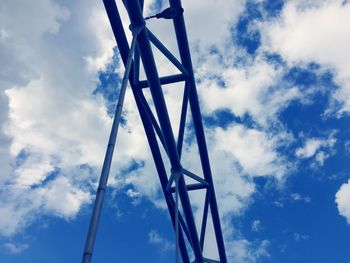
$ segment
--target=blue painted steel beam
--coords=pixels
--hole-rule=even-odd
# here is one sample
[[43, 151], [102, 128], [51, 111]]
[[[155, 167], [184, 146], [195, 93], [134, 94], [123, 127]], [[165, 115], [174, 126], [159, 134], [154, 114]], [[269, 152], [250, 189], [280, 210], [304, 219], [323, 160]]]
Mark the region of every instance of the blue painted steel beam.
[[204, 180], [200, 177], [189, 171], [185, 169], [183, 169], [183, 173], [193, 179], [205, 185], [209, 186], [209, 184]]
[[[206, 180], [210, 185], [210, 189], [211, 193], [210, 198], [210, 206], [217, 243], [221, 263], [226, 263], [227, 261], [223, 237], [218, 209], [213, 182], [208, 154], [205, 137], [201, 114], [196, 87], [188, 41], [183, 13], [179, 17], [174, 18], [173, 22], [181, 59], [182, 63], [189, 73], [189, 81], [191, 84], [191, 88], [189, 92], [189, 99], [193, 121], [195, 129], [199, 152], [204, 176]], [[169, 0], [171, 7], [181, 7], [181, 0]]]
[[202, 221], [200, 239], [200, 243], [202, 250], [204, 246], [205, 233], [206, 231], [207, 221], [209, 205], [210, 195], [210, 190], [208, 190], [206, 191], [205, 202], [203, 212]]
[[145, 98], [143, 93], [141, 91], [138, 93], [143, 106], [144, 110], [147, 114], [151, 122], [156, 133], [162, 144], [165, 151], [168, 152], [168, 150], [167, 150], [164, 138], [163, 133], [150, 107], [147, 102], [146, 98]]
[[133, 71], [134, 69], [133, 73], [134, 71], [133, 84], [134, 84], [139, 82], [139, 78], [140, 64], [140, 55], [137, 47], [135, 50], [134, 57], [134, 61], [133, 59], [134, 64]]
[[[141, 90], [133, 89], [133, 92], [135, 99], [145, 131], [151, 150], [152, 154], [159, 177], [165, 198], [174, 228], [175, 228], [175, 203], [172, 197], [167, 194], [166, 189], [168, 182], [167, 174], [163, 162], [161, 153], [159, 148], [154, 130], [150, 119], [143, 107], [140, 97]], [[180, 250], [182, 257], [183, 263], [190, 263], [189, 257], [186, 246], [182, 231], [180, 231], [179, 236], [179, 244]], [[184, 227], [183, 230], [188, 237], [189, 235], [188, 231]], [[182, 218], [180, 216], [180, 222], [184, 223]]]
[[168, 49], [163, 45], [153, 33], [149, 30], [147, 31], [149, 39], [164, 55], [180, 70], [184, 75], [188, 76], [188, 73], [186, 69]]
[[[161, 77], [160, 76], [159, 81], [161, 85], [170, 84], [178, 82], [185, 81], [187, 80], [187, 76], [183, 74], [175, 74], [177, 75], [173, 75]], [[149, 84], [147, 80], [144, 80], [137, 82], [136, 85], [138, 88], [148, 88], [149, 86]]]
[[183, 98], [181, 112], [180, 122], [178, 134], [177, 148], [179, 156], [180, 160], [181, 159], [182, 149], [183, 144], [184, 136], [186, 121], [187, 112], [188, 104], [188, 99], [189, 91], [190, 85], [189, 87], [189, 82], [186, 82], [185, 85], [183, 94]]
[[[139, 32], [137, 40], [141, 58], [149, 85], [152, 97], [157, 114], [160, 125], [162, 129], [172, 171], [175, 174], [181, 174], [179, 178], [179, 195], [184, 213], [184, 214], [191, 238], [191, 243], [196, 262], [203, 262], [203, 255], [200, 246], [199, 239], [191, 206], [184, 178], [182, 174], [182, 168], [178, 154], [176, 145], [169, 117], [163, 93], [161, 87], [157, 70], [153, 54], [147, 32], [146, 27]], [[138, 0], [130, 0], [125, 2], [131, 23], [131, 28], [136, 27], [141, 27], [145, 25], [145, 23], [141, 9], [140, 4]]]
[[[190, 184], [186, 185], [187, 192], [188, 191], [199, 190], [203, 189], [207, 189], [207, 185], [200, 183], [193, 183], [195, 184]], [[171, 193], [175, 193], [175, 187], [170, 187], [168, 191]]]

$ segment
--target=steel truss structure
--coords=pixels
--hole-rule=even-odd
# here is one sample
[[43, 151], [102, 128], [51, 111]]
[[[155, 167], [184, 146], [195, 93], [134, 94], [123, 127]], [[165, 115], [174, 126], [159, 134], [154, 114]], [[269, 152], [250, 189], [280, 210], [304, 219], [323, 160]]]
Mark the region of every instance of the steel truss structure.
[[[92, 255], [104, 194], [106, 190], [107, 181], [119, 124], [126, 87], [129, 80], [133, 94], [150, 147], [165, 199], [176, 234], [176, 254], [181, 253], [182, 262], [189, 263], [190, 257], [194, 257], [194, 263], [217, 262], [223, 263], [227, 262], [225, 249], [210, 165], [194, 76], [183, 14], [181, 12], [172, 17], [180, 57], [179, 61], [166, 47], [147, 27], [142, 13], [143, 5], [143, 0], [127, 0], [123, 1], [130, 19], [130, 29], [134, 35], [130, 48], [115, 0], [103, 0], [104, 5], [119, 49], [121, 57], [126, 69], [105, 158], [96, 197], [83, 257], [83, 263], [90, 262]], [[186, 117], [188, 110], [189, 104], [202, 168], [202, 176], [197, 175], [183, 167], [181, 163], [181, 156], [185, 135]], [[162, 89], [162, 85], [170, 84], [179, 82], [184, 83], [184, 89], [177, 141], [175, 139]], [[152, 43], [181, 73], [163, 77], [159, 77], [151, 46]], [[207, 259], [203, 250], [206, 236], [208, 218], [210, 215], [212, 220], [218, 252], [218, 259]], [[205, 191], [205, 197], [201, 224], [197, 227], [194, 217], [189, 194], [190, 191]], [[149, 89], [151, 94], [157, 118], [153, 113], [144, 93], [144, 89]], [[180, 0], [169, 0], [170, 7], [183, 11]], [[144, 69], [147, 80], [139, 81], [141, 62]], [[169, 160], [171, 171], [167, 172], [164, 162], [165, 158]], [[185, 177], [191, 178], [197, 183], [188, 183]], [[162, 146], [165, 154], [160, 151]], [[178, 205], [181, 205], [181, 212]]]

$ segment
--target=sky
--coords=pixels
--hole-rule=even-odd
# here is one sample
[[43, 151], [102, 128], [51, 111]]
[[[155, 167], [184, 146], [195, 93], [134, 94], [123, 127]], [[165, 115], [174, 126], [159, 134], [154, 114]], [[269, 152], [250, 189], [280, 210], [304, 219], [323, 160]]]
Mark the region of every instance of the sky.
[[[228, 259], [231, 263], [348, 263], [350, 259], [350, 67], [350, 2], [342, 0], [190, 0], [183, 0], [184, 13], [204, 125]], [[82, 254], [95, 193], [124, 69], [102, 2], [90, 0], [1, 0], [0, 8], [0, 263], [33, 263], [80, 262]], [[148, 145], [132, 94], [128, 90], [94, 253], [93, 262], [175, 262], [175, 238]], [[178, 57], [174, 33], [169, 21], [149, 20], [146, 26]], [[182, 86], [163, 87], [173, 129], [177, 131]], [[188, 121], [182, 163], [194, 171], [199, 170], [196, 146], [193, 136], [193, 125]], [[147, 0], [144, 9], [145, 16], [157, 13], [168, 6], [168, 2]], [[154, 49], [160, 75], [167, 75], [174, 68]], [[204, 253], [215, 258], [217, 254], [210, 229]], [[122, 18], [130, 41], [128, 17], [119, 2]], [[200, 194], [192, 197], [194, 207], [199, 208], [204, 200]], [[195, 219], [199, 218], [199, 209], [195, 209]]]

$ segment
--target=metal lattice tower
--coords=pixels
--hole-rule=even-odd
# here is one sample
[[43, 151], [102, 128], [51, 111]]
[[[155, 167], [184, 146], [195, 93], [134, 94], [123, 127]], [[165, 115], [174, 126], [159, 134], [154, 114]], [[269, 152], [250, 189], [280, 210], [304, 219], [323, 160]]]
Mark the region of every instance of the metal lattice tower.
[[[147, 27], [142, 12], [143, 0], [127, 0], [123, 1], [129, 16], [133, 38], [130, 48], [128, 42], [115, 0], [103, 0], [104, 5], [125, 67], [125, 73], [101, 175], [83, 257], [83, 263], [90, 262], [95, 241], [99, 219], [115, 144], [127, 83], [130, 82], [132, 91], [150, 147], [169, 212], [176, 234], [176, 253], [181, 253], [183, 263], [190, 263], [190, 255], [194, 256], [194, 262], [200, 263], [209, 262], [227, 262], [222, 232], [208, 154], [192, 65], [182, 8], [180, 0], [169, 0], [171, 12], [164, 18], [172, 19], [180, 57], [179, 61]], [[181, 163], [181, 156], [185, 132], [187, 110], [189, 105], [202, 168], [202, 176], [197, 175], [183, 167]], [[180, 82], [184, 84], [184, 89], [177, 141], [175, 139], [163, 93], [162, 86]], [[159, 77], [151, 46], [151, 44], [158, 48], [165, 56], [181, 73], [163, 77]], [[205, 258], [203, 249], [206, 235], [208, 216], [211, 216], [219, 258], [219, 260]], [[189, 194], [190, 191], [205, 191], [205, 197], [201, 225], [197, 226], [194, 217]], [[157, 117], [153, 113], [144, 93], [145, 89], [149, 88]], [[140, 63], [142, 63], [147, 80], [139, 81]], [[164, 162], [166, 157], [169, 161], [172, 170], [167, 173]], [[192, 178], [196, 183], [186, 183], [185, 177]], [[163, 146], [165, 154], [160, 151]], [[182, 207], [181, 212], [178, 205]], [[178, 254], [175, 259], [178, 261]]]

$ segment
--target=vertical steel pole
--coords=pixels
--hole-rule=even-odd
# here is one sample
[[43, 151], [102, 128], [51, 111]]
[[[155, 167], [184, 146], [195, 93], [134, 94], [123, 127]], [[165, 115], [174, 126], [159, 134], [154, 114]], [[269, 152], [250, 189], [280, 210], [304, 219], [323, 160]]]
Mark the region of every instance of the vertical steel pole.
[[91, 262], [92, 254], [97, 232], [98, 225], [100, 218], [101, 210], [105, 193], [109, 175], [114, 149], [115, 144], [119, 126], [125, 94], [132, 62], [132, 58], [134, 50], [136, 45], [137, 35], [137, 28], [133, 34], [133, 38], [127, 61], [124, 75], [117, 105], [111, 130], [108, 144], [105, 156], [102, 170], [98, 187], [95, 200], [93, 212], [91, 218], [82, 261], [83, 263], [87, 263]]

